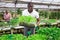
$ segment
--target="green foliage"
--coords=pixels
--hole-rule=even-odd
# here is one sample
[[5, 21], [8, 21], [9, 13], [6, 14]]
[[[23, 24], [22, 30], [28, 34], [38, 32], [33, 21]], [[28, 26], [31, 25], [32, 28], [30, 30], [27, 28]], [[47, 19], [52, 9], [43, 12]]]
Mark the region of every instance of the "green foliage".
[[45, 18], [47, 18], [49, 13], [47, 11], [41, 10], [43, 11], [39, 11], [39, 15]]
[[48, 22], [51, 23], [55, 23], [57, 21], [54, 19], [49, 19]]
[[15, 12], [11, 10], [10, 9], [10, 13], [13, 15]]
[[4, 19], [3, 18], [3, 13], [0, 12], [0, 20]]
[[17, 34], [14, 36], [16, 39], [17, 40], [26, 40], [26, 36], [24, 36], [21, 34]]
[[0, 40], [26, 40], [26, 37], [21, 34], [9, 34], [7, 35], [2, 35], [0, 38]]
[[60, 12], [51, 12], [50, 16], [48, 17], [51, 19], [60, 19]]
[[58, 12], [57, 17], [57, 19], [60, 19], [60, 12]]
[[43, 23], [41, 22], [46, 23], [55, 23], [56, 21], [56, 19], [49, 19], [47, 20], [43, 19], [45, 20], [40, 20], [40, 23]]
[[46, 35], [37, 34], [31, 35], [27, 38], [28, 37], [21, 35], [23, 34], [10, 34], [6, 35], [2, 35], [0, 38], [0, 40], [46, 40], [47, 36], [46, 38]]
[[20, 15], [19, 20], [21, 26], [31, 27], [35, 27], [36, 19], [36, 18], [29, 16], [21, 16]]
[[44, 19], [45, 20], [40, 20], [40, 23], [44, 22], [45, 23], [48, 21]]
[[60, 19], [60, 12], [58, 11], [46, 11], [43, 10], [39, 11], [40, 18], [42, 15], [42, 17], [47, 18], [49, 17], [51, 19]]
[[56, 13], [58, 12], [52, 12], [51, 11], [50, 16], [49, 18], [54, 19], [56, 19]]
[[32, 23], [36, 22], [36, 18], [29, 16], [20, 16], [19, 19], [20, 22], [31, 23]]
[[19, 14], [22, 15], [22, 9], [21, 11], [19, 7], [17, 10], [18, 15]]
[[54, 27], [49, 28], [47, 27], [45, 28], [41, 27], [39, 28], [41, 29], [37, 30], [37, 34], [35, 34], [28, 36], [28, 39], [27, 37], [22, 35], [23, 34], [12, 34], [4, 35], [0, 36], [0, 40], [60, 40], [60, 28]]
[[46, 35], [36, 34], [30, 36], [29, 35], [28, 40], [47, 40], [47, 39]]
[[8, 26], [8, 23], [6, 22], [0, 22], [0, 27], [4, 26]]
[[47, 39], [50, 40], [60, 40], [59, 38], [60, 36], [60, 28], [55, 27], [53, 28], [54, 27], [50, 28], [46, 27], [47, 28], [40, 28], [37, 32], [38, 34], [47, 35]]
[[19, 18], [16, 17], [16, 18], [11, 19], [9, 23], [10, 25], [14, 26], [18, 24], [19, 24]]

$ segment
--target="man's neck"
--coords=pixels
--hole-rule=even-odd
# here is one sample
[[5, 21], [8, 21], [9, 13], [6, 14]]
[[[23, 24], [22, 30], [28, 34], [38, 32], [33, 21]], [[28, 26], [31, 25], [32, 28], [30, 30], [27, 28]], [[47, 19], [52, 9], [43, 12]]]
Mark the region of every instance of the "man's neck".
[[29, 10], [27, 11], [30, 13], [34, 12], [33, 11], [29, 12]]
[[8, 14], [7, 12], [6, 14]]

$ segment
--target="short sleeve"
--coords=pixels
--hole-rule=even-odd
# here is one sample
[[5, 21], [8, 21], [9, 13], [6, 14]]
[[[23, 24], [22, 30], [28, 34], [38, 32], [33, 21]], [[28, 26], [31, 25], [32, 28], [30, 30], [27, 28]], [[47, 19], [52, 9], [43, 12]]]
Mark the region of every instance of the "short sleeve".
[[39, 14], [40, 13], [36, 12], [35, 17], [38, 18], [39, 18]]

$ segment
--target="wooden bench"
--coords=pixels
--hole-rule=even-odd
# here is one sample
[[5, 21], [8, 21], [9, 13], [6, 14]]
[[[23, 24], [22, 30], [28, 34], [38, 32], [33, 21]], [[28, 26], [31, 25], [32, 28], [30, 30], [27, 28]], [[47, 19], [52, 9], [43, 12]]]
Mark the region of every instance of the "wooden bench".
[[[18, 32], [16, 31], [20, 32], [22, 28], [23, 30], [24, 28], [24, 26], [19, 26], [17, 27], [13, 27], [13, 30], [11, 27], [5, 28], [0, 28], [0, 33], [2, 34], [9, 33], [7, 34], [11, 33], [12, 34]], [[19, 30], [18, 31], [18, 29], [19, 29]]]

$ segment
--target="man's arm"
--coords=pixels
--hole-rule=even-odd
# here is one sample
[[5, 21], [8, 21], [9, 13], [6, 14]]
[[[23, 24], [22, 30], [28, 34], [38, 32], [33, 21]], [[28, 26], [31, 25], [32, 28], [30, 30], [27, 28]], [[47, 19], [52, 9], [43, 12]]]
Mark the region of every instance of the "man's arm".
[[40, 22], [40, 18], [37, 18], [37, 26], [39, 26]]
[[36, 23], [39, 27], [40, 21], [39, 13], [37, 11], [36, 14], [35, 13], [37, 21]]

